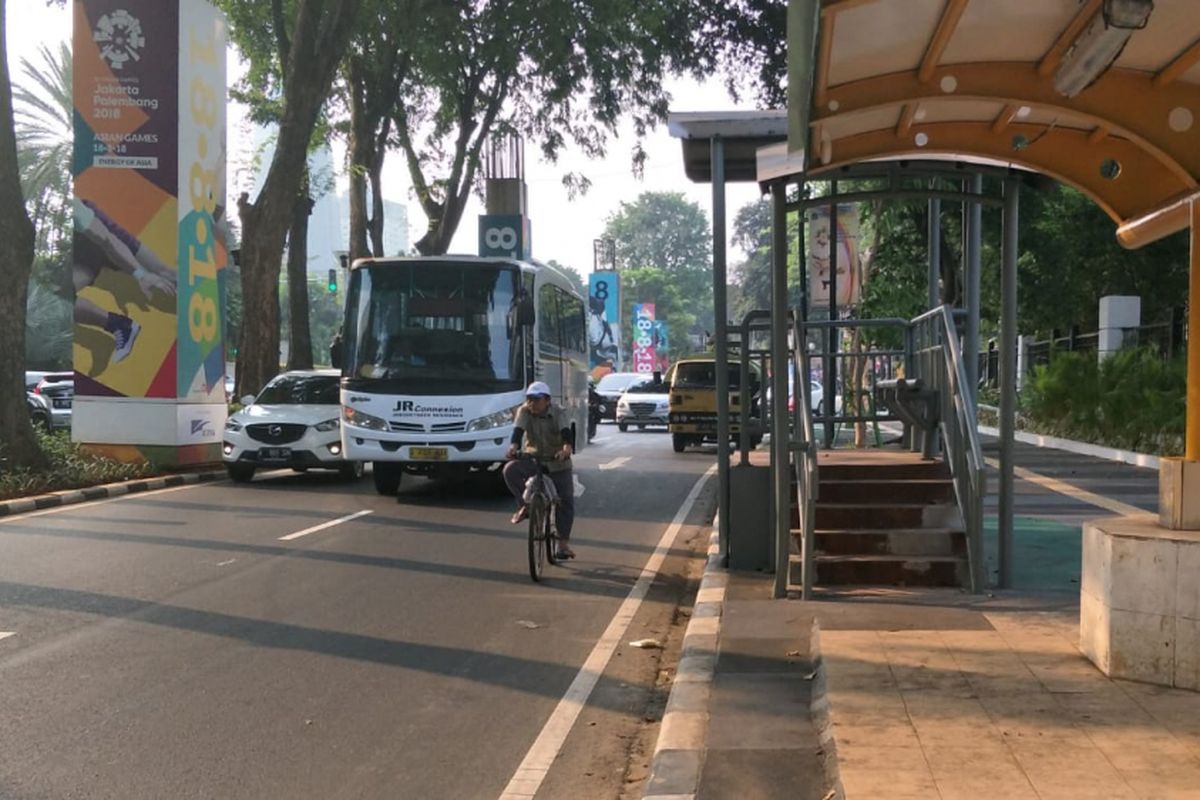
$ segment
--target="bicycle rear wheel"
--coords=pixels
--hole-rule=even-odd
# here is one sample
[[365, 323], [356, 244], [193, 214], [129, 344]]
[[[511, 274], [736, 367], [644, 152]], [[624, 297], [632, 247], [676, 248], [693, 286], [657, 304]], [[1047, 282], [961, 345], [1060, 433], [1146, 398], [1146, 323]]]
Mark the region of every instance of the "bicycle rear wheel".
[[544, 566], [547, 547], [546, 531], [548, 520], [548, 513], [545, 502], [539, 497], [535, 497], [529, 505], [529, 524], [528, 547], [529, 569], [532, 580], [536, 582], [541, 580]]
[[546, 558], [551, 565], [555, 565], [559, 564], [560, 560], [557, 556], [558, 550], [558, 540], [553, 523], [556, 512], [556, 504], [550, 504], [547, 509], [544, 515], [545, 520], [544, 527], [545, 534], [544, 538], [545, 542]]

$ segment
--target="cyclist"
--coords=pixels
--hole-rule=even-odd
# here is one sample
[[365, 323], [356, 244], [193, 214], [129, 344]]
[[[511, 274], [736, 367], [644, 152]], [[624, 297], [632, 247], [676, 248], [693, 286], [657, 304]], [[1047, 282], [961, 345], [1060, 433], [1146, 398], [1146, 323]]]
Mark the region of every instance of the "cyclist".
[[[572, 453], [571, 430], [563, 424], [564, 416], [562, 410], [552, 404], [549, 386], [541, 381], [534, 381], [526, 390], [526, 400], [517, 413], [507, 457], [514, 460], [520, 450], [543, 461], [557, 490], [558, 498], [556, 521], [558, 536], [558, 558], [574, 558], [575, 554], [568, 544], [574, 519], [574, 485], [571, 458]], [[526, 518], [528, 510], [521, 498], [528, 478], [538, 475], [539, 463], [522, 459], [509, 461], [502, 471], [507, 486], [520, 504], [511, 521], [516, 525]]]

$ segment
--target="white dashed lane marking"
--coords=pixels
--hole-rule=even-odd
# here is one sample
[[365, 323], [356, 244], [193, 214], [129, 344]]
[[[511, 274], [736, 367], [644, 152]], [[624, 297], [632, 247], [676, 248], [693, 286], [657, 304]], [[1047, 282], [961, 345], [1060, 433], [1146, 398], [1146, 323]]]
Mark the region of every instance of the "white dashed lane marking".
[[631, 460], [630, 457], [618, 457], [604, 464], [599, 465], [599, 470], [610, 470], [619, 468]]
[[15, 636], [15, 632], [7, 631], [0, 631], [0, 641], [9, 637]]
[[313, 533], [321, 531], [352, 520], [373, 513], [373, 510], [363, 510], [349, 515], [296, 532], [280, 537], [279, 541], [290, 541], [307, 535]]

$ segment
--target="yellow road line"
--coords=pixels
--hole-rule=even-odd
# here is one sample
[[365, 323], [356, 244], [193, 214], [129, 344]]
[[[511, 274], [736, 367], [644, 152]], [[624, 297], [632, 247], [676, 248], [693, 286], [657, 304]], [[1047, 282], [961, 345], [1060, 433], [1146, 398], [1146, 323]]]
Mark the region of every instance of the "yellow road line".
[[[1148, 514], [1153, 512], [1090, 492], [1067, 482], [1046, 476], [1028, 469], [1014, 466], [1014, 476], [1039, 485], [1058, 493], [1123, 516]], [[985, 460], [990, 467], [1000, 469], [1000, 461], [989, 458]]]

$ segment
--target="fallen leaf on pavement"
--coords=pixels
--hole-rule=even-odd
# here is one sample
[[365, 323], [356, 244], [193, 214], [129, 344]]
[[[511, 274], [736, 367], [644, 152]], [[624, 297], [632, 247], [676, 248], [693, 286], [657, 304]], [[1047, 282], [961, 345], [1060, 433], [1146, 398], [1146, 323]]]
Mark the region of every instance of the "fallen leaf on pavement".
[[541, 625], [535, 622], [528, 620], [517, 620], [516, 624], [528, 629], [536, 629], [542, 627]]

